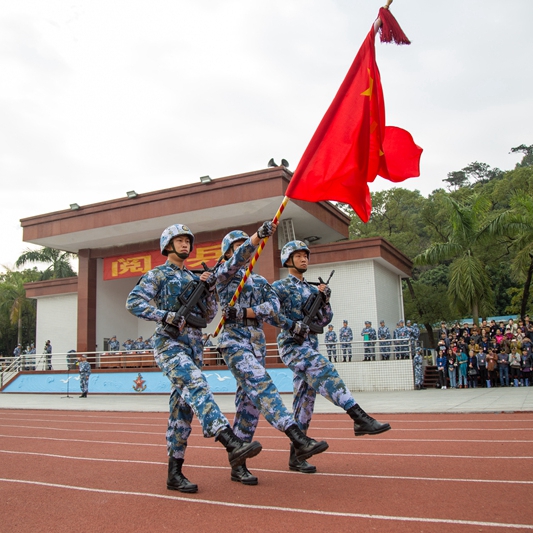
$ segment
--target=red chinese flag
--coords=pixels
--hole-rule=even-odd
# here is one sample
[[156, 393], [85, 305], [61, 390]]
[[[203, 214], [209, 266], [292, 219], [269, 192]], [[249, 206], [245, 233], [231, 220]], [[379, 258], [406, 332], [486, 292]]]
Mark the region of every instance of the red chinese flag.
[[307, 147], [286, 191], [287, 197], [313, 202], [328, 200], [348, 203], [365, 223], [369, 220], [371, 212], [371, 200], [368, 185], [379, 175], [396, 183], [411, 177], [419, 176], [419, 165], [422, 149], [416, 145], [408, 132], [399, 128], [385, 126], [385, 111], [380, 76], [375, 57], [375, 31], [373, 27], [366, 38], [338, 92]]

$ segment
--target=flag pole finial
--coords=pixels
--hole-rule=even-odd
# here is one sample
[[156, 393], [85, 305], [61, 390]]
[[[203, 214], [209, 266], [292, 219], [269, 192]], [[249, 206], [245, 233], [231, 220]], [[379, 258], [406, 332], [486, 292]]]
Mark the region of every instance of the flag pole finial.
[[393, 0], [388, 0], [385, 6], [384, 7], [383, 5], [384, 9], [389, 9], [390, 5], [392, 4]]

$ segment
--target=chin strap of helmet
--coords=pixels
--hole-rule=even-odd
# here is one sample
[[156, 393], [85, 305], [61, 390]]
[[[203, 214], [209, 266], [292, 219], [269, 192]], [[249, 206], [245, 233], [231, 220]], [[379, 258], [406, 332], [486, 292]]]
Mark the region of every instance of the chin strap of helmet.
[[[285, 266], [289, 268], [293, 268], [298, 272], [301, 274], [303, 274], [307, 271], [307, 267], [304, 269], [296, 267], [294, 263], [292, 255], [288, 258], [290, 259], [285, 263]], [[289, 263], [290, 260], [292, 263], [292, 265], [290, 264]]]
[[[177, 252], [175, 248], [173, 240], [172, 240], [170, 244], [171, 251], [168, 251], [168, 255], [172, 253], [176, 254], [180, 259], [184, 260], [188, 258], [190, 254], [190, 252]], [[190, 243], [190, 238], [189, 241]]]

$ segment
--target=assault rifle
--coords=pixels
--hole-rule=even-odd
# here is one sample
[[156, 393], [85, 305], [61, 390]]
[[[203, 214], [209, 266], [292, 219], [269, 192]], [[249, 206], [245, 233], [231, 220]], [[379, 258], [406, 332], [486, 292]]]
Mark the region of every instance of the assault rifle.
[[[176, 316], [182, 316], [188, 325], [195, 328], [204, 328], [208, 325], [205, 316], [207, 309], [204, 302], [205, 298], [209, 293], [208, 286], [206, 282], [199, 280], [190, 280], [178, 298], [180, 306], [176, 312]], [[175, 339], [179, 337], [181, 330], [172, 324], [164, 323], [162, 328], [171, 338]], [[203, 270], [194, 272], [212, 272], [217, 269], [223, 258], [222, 256], [211, 270], [204, 261], [202, 264]], [[193, 315], [195, 308], [199, 308], [202, 316]]]
[[[319, 291], [318, 294], [311, 294], [307, 300], [302, 310], [304, 315], [302, 322], [309, 327], [309, 329], [312, 333], [319, 334], [323, 334], [323, 327], [313, 322], [316, 316], [320, 321], [323, 318], [322, 309], [325, 303], [325, 297], [324, 293]], [[311, 283], [316, 285], [323, 284], [328, 285], [335, 271], [336, 270], [332, 270], [327, 281], [325, 283], [320, 276], [319, 279], [319, 283]], [[306, 339], [301, 335], [296, 334], [292, 337], [301, 345], [304, 341]]]

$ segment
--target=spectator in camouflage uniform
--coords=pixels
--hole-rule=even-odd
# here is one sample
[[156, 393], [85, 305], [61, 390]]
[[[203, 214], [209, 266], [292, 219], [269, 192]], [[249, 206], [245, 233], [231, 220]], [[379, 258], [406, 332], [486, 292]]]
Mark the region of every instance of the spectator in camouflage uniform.
[[116, 335], [115, 335], [111, 337], [108, 343], [108, 350], [113, 352], [120, 351], [120, 344], [116, 337]]
[[[187, 226], [176, 224], [164, 230], [160, 240], [160, 252], [167, 257], [166, 263], [144, 274], [127, 298], [126, 308], [137, 317], [158, 323], [153, 339], [154, 356], [158, 366], [171, 382], [171, 392], [169, 403], [170, 413], [166, 437], [169, 458], [167, 484], [168, 489], [189, 493], [197, 492], [198, 488], [183, 475], [182, 470], [193, 414], [197, 415], [202, 426], [204, 437], [214, 437], [225, 446], [231, 466], [237, 467], [262, 450], [259, 442], [245, 443], [234, 435], [226, 418], [221, 412], [201, 370], [203, 353], [202, 332], [200, 327], [187, 324], [186, 320], [175, 311], [180, 306], [179, 297], [190, 282], [205, 283], [206, 291], [202, 298], [202, 306], [196, 305], [191, 314], [195, 323], [212, 321], [218, 308], [214, 292], [216, 279], [214, 275], [206, 270], [199, 278], [185, 267], [184, 262], [194, 247], [194, 236]], [[155, 305], [149, 304], [153, 300]]]
[[401, 320], [397, 323], [397, 327], [394, 331], [393, 335], [395, 347], [395, 356], [397, 360], [401, 359], [405, 359], [409, 358], [409, 354], [410, 336], [408, 328], [404, 326], [403, 320]]
[[390, 356], [391, 334], [389, 328], [385, 325], [385, 321], [381, 319], [380, 324], [377, 333], [378, 339], [380, 342], [380, 349], [382, 360], [389, 360]]
[[372, 326], [371, 321], [365, 321], [365, 328], [362, 329], [361, 335], [364, 339], [364, 361], [375, 360], [375, 342], [377, 338], [376, 330]]
[[329, 301], [331, 292], [328, 286], [322, 283], [316, 286], [307, 282], [303, 275], [307, 270], [310, 252], [306, 244], [301, 241], [291, 241], [284, 246], [281, 252], [281, 266], [288, 268], [289, 274], [286, 278], [275, 282], [273, 286], [277, 293], [281, 304], [280, 315], [282, 330], [278, 337], [278, 344], [282, 361], [293, 371], [294, 415], [302, 431], [307, 431], [311, 421], [317, 391], [334, 404], [344, 409], [354, 422], [354, 435], [377, 434], [390, 429], [390, 425], [380, 423], [365, 413], [355, 400], [331, 362], [318, 352], [318, 338], [304, 321], [303, 307], [311, 296], [324, 299], [320, 314], [313, 318], [314, 329], [323, 327], [331, 321], [333, 314]]
[[347, 362], [346, 361], [347, 356], [350, 363], [352, 359], [352, 348], [353, 334], [352, 329], [348, 325], [348, 321], [343, 319], [343, 326], [339, 331], [339, 340], [341, 344], [341, 348], [343, 357], [343, 362]]
[[333, 329], [333, 325], [330, 324], [328, 327], [328, 330], [325, 335], [325, 341], [327, 349], [328, 358], [331, 363], [333, 357], [334, 362], [337, 362], [337, 350], [336, 346], [337, 340], [337, 336]]
[[423, 363], [422, 350], [421, 348], [417, 348], [415, 356], [413, 358], [414, 373], [415, 389], [419, 390], [426, 389], [423, 385]]
[[[252, 272], [244, 284], [241, 292], [233, 306], [228, 306], [245, 274], [248, 263], [252, 259], [261, 240], [272, 235], [278, 226], [266, 221], [252, 237], [237, 229], [224, 236], [221, 247], [225, 260], [216, 271], [217, 289], [225, 320], [224, 329], [217, 347], [237, 382], [237, 388], [235, 400], [236, 411], [233, 428], [234, 433], [245, 442], [251, 442], [261, 413], [274, 428], [286, 433], [292, 442], [289, 464], [291, 470], [301, 471], [301, 465], [311, 456], [326, 450], [328, 446], [324, 441], [318, 442], [305, 436], [296, 423], [291, 413], [286, 409], [277, 389], [265, 368], [266, 342], [263, 330], [263, 322], [278, 325], [279, 303], [278, 298], [265, 278]], [[254, 486], [259, 481], [243, 464], [231, 470], [231, 480]]]
[[87, 398], [89, 380], [91, 372], [91, 367], [89, 362], [84, 354], [79, 354], [77, 357], [77, 361], [80, 378], [80, 388], [82, 393], [79, 398]]

